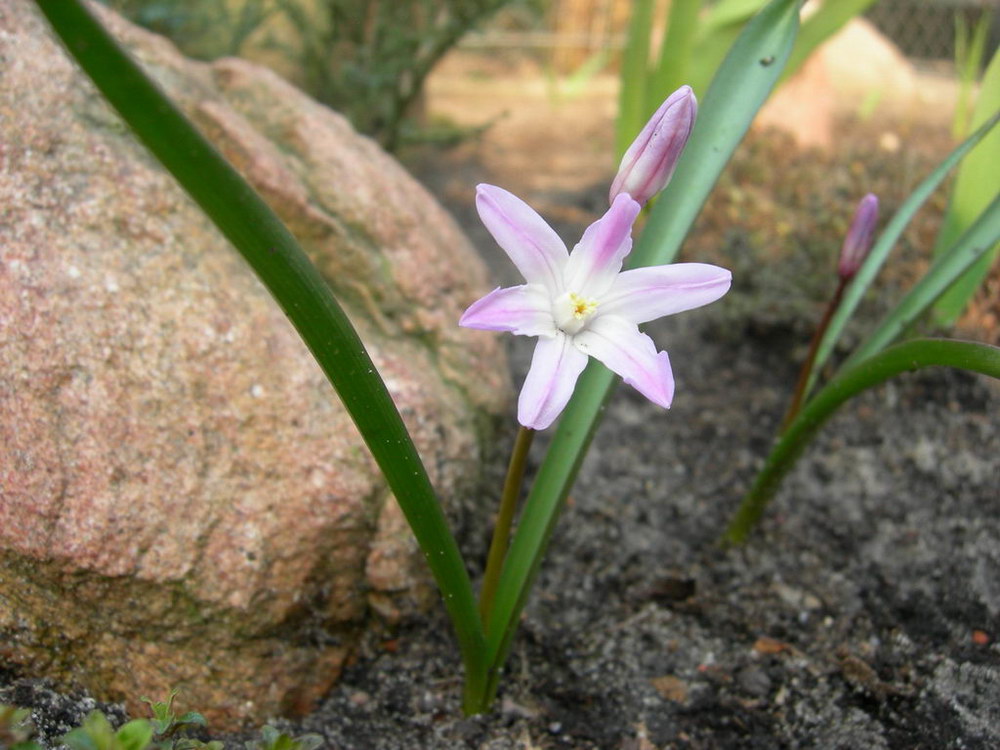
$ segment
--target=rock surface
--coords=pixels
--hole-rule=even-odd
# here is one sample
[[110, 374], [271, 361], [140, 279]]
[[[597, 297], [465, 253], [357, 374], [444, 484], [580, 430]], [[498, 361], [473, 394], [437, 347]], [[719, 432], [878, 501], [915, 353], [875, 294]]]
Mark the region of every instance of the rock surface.
[[[333, 682], [366, 617], [369, 595], [377, 610], [396, 619], [430, 592], [414, 543], [356, 430], [297, 334], [242, 260], [126, 128], [66, 55], [31, 2], [13, 0], [0, 6], [0, 517], [0, 658], [138, 709], [138, 698], [180, 688], [183, 708], [197, 706], [218, 726], [307, 708]], [[183, 59], [170, 44], [95, 6], [105, 24], [279, 213], [326, 276], [365, 340], [445, 501], [455, 502], [474, 482], [491, 418], [507, 406], [510, 390], [504, 358], [494, 339], [455, 326], [462, 308], [486, 290], [482, 264], [448, 214], [392, 160], [334, 113], [318, 105], [266, 70], [231, 58], [209, 66]]]

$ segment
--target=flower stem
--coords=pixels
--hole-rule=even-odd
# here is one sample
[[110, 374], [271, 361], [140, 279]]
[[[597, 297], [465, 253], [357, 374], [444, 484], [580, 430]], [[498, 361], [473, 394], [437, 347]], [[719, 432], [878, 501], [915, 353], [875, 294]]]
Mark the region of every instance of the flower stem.
[[779, 435], [786, 431], [800, 411], [815, 363], [819, 346], [832, 319], [842, 300], [848, 279], [841, 278], [837, 288], [826, 309], [822, 319], [814, 333], [807, 356], [800, 371], [798, 379], [792, 399], [782, 422]]
[[479, 602], [479, 610], [484, 627], [488, 623], [508, 546], [510, 532], [523, 478], [528, 453], [536, 430], [521, 426], [514, 444], [502, 493], [501, 501], [488, 556]]

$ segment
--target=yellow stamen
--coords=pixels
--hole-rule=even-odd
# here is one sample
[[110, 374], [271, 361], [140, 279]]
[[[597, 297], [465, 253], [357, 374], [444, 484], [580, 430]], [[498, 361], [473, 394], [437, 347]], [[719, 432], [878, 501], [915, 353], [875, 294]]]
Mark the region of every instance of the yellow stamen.
[[572, 312], [575, 319], [582, 320], [586, 318], [596, 310], [597, 306], [596, 300], [584, 298], [572, 291], [569, 296], [572, 304]]

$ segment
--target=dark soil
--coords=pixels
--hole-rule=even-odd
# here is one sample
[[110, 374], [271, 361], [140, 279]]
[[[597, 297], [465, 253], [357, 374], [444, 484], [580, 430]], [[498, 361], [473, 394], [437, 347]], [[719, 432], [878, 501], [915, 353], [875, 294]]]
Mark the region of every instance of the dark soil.
[[[553, 540], [506, 670], [496, 711], [485, 717], [461, 718], [459, 657], [442, 607], [392, 633], [371, 632], [341, 682], [314, 714], [301, 722], [279, 724], [292, 733], [319, 732], [337, 750], [577, 748], [650, 750], [654, 748], [996, 748], [1000, 743], [1000, 392], [987, 379], [953, 371], [930, 370], [903, 377], [853, 400], [825, 427], [786, 481], [756, 534], [744, 548], [721, 550], [716, 541], [769, 447], [814, 322], [832, 285], [835, 252], [857, 197], [875, 187], [888, 214], [947, 148], [947, 137], [934, 131], [912, 138], [917, 147], [900, 155], [881, 151], [871, 129], [847, 122], [837, 156], [798, 152], [780, 135], [753, 136], [725, 177], [685, 252], [686, 259], [718, 262], [735, 269], [734, 290], [717, 305], [651, 324], [648, 332], [671, 356], [678, 385], [673, 409], [664, 412], [624, 386], [612, 401]], [[606, 184], [538, 189], [489, 171], [475, 142], [445, 155], [414, 157], [413, 168], [453, 211], [505, 285], [519, 280], [473, 214], [473, 184], [496, 180], [537, 205], [569, 242], [606, 206]], [[31, 705], [46, 737], [55, 737], [93, 705], [48, 691], [36, 682], [0, 674], [0, 700]], [[906, 235], [902, 254], [864, 310], [855, 338], [915, 276], [941, 210], [941, 201]], [[465, 549], [479, 561], [486, 546], [485, 519], [493, 512], [504, 456], [498, 456], [492, 485], [458, 517]], [[523, 380], [533, 341], [510, 339], [515, 383]], [[543, 456], [544, 434], [532, 456]]]

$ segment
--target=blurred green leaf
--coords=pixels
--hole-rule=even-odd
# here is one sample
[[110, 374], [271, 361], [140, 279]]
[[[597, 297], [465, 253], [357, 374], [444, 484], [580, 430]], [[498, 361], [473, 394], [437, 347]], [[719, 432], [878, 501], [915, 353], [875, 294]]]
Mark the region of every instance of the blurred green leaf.
[[742, 25], [748, 21], [765, 6], [766, 0], [720, 0], [711, 5], [705, 23], [705, 28], [709, 32], [722, 27], [737, 25]]
[[116, 750], [145, 750], [153, 740], [153, 729], [149, 722], [143, 719], [135, 719], [122, 726], [115, 735], [116, 743]]
[[619, 111], [616, 126], [616, 153], [618, 157], [622, 156], [640, 129], [647, 105], [646, 86], [652, 29], [653, 0], [634, 0], [621, 66], [619, 100]]
[[[698, 31], [701, 0], [672, 0], [666, 19], [666, 29], [660, 49], [659, 63], [645, 94], [646, 98], [644, 117], [649, 117], [670, 94], [688, 82], [688, 69], [691, 62]], [[641, 120], [631, 132], [631, 137], [635, 136], [638, 126], [642, 125]]]
[[[934, 252], [936, 257], [944, 253], [971, 224], [980, 213], [1000, 192], [1000, 179], [997, 174], [1000, 163], [1000, 128], [985, 138], [966, 158], [959, 169], [948, 210], [938, 236]], [[1000, 245], [996, 245], [954, 283], [953, 287], [945, 293], [935, 307], [936, 317], [940, 323], [949, 325], [955, 322], [982, 283], [997, 255]], [[984, 75], [972, 119], [972, 127], [975, 128], [995, 117], [1000, 110], [1000, 49], [995, 54]]]
[[836, 2], [824, 2], [803, 22], [802, 28], [782, 77], [784, 81], [794, 74], [814, 51], [818, 47], [837, 32], [854, 17], [862, 13], [869, 7], [874, 4], [875, 0], [840, 0]]

